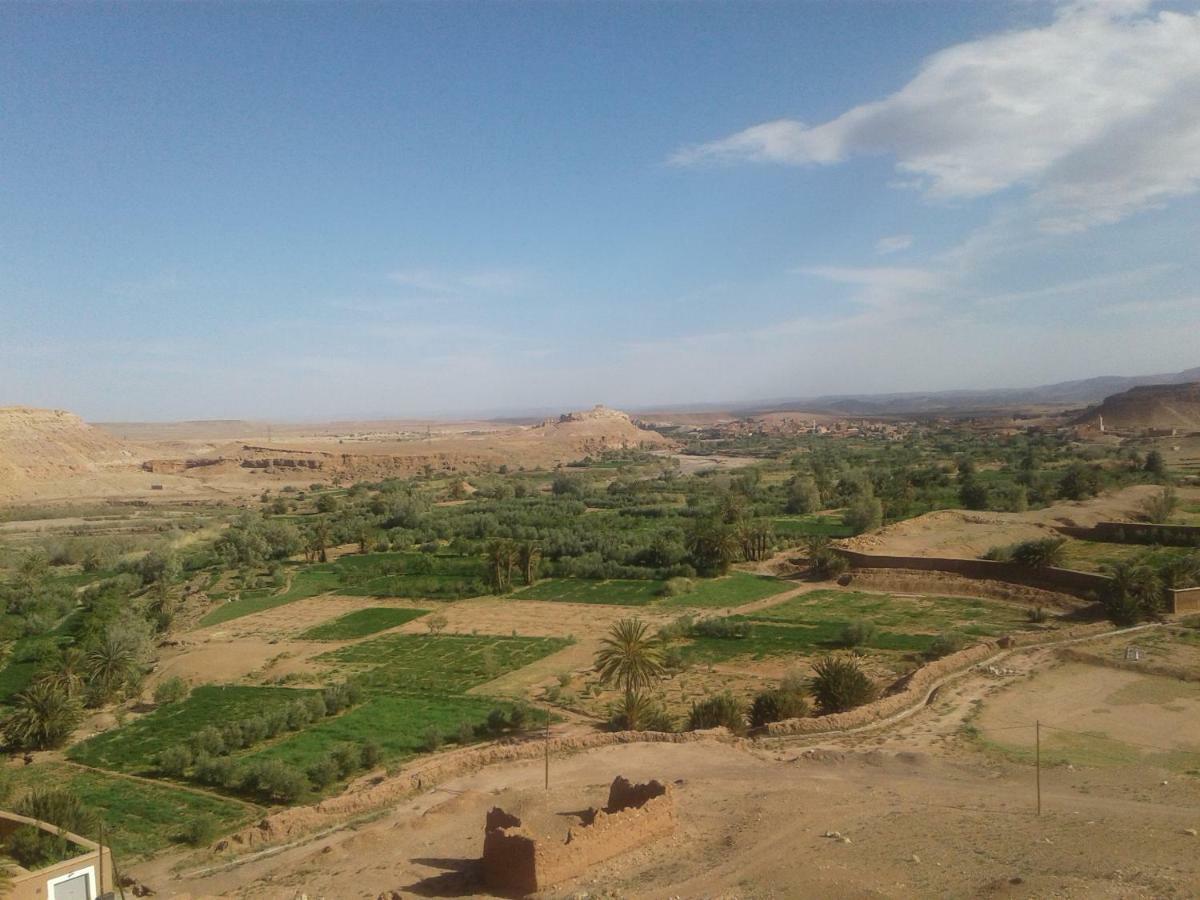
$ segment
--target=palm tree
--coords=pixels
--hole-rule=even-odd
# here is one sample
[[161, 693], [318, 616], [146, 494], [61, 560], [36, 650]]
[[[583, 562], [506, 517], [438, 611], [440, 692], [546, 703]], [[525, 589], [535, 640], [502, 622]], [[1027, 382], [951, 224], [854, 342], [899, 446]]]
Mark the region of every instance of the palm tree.
[[626, 706], [631, 705], [633, 695], [645, 690], [662, 678], [665, 672], [660, 645], [643, 621], [636, 619], [625, 619], [614, 623], [608, 634], [601, 642], [602, 648], [595, 656], [595, 666], [602, 682], [608, 684], [616, 684], [626, 694]]
[[107, 631], [92, 648], [87, 657], [89, 686], [96, 691], [97, 697], [102, 700], [106, 700], [127, 683], [134, 671], [137, 662], [136, 655], [130, 644], [119, 636]]
[[1160, 612], [1163, 597], [1162, 582], [1154, 571], [1146, 565], [1123, 561], [1107, 567], [1112, 580], [1103, 599], [1107, 615], [1118, 625], [1132, 625], [1144, 618], [1155, 616]]
[[34, 683], [15, 698], [14, 710], [4, 723], [3, 729], [6, 743], [15, 749], [48, 749], [60, 746], [70, 737], [82, 718], [81, 703], [60, 686], [44, 679]]
[[313, 527], [310, 544], [313, 552], [320, 563], [328, 562], [327, 549], [330, 539], [330, 528], [327, 519], [319, 516]]
[[61, 650], [57, 667], [45, 675], [43, 679], [63, 689], [69, 696], [78, 697], [82, 692], [88, 667], [88, 662], [86, 656], [82, 650], [76, 647], [66, 647]]
[[493, 587], [497, 593], [504, 592], [510, 589], [513, 569], [517, 566], [519, 557], [517, 545], [510, 539], [495, 539], [488, 544], [486, 552], [490, 579]]
[[523, 541], [518, 548], [518, 564], [522, 571], [525, 584], [530, 586], [536, 581], [538, 565], [541, 559], [542, 553], [540, 546], [535, 541]]

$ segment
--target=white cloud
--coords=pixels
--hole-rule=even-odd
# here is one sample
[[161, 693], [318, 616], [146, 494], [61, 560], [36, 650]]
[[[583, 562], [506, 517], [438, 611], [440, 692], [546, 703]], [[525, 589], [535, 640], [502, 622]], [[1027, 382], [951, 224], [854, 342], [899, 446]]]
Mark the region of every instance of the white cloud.
[[876, 252], [880, 254], [889, 254], [907, 249], [913, 245], [914, 239], [911, 234], [898, 234], [900, 235], [887, 236], [878, 240], [875, 246]]
[[811, 126], [785, 119], [760, 124], [714, 142], [681, 149], [670, 160], [679, 166], [750, 161], [801, 165], [831, 165], [857, 154], [893, 154], [900, 177], [917, 181], [932, 198], [974, 198], [1022, 185], [1030, 189], [1044, 229], [1062, 233], [1112, 221], [1200, 189], [1200, 15], [1164, 11], [1149, 16], [1142, 0], [1109, 0], [1064, 5], [1051, 25], [1012, 31], [953, 46], [928, 57], [913, 80], [885, 99], [852, 108], [831, 121]]

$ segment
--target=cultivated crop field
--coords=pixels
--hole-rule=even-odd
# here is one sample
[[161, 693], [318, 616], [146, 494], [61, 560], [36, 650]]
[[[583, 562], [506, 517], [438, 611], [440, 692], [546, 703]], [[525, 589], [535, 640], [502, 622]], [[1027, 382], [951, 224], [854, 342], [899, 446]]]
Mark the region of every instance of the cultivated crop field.
[[305, 640], [336, 641], [355, 639], [400, 626], [421, 616], [427, 614], [428, 610], [406, 608], [383, 607], [358, 610], [328, 621], [301, 633], [298, 638]]
[[121, 727], [101, 734], [73, 747], [68, 754], [70, 758], [83, 764], [121, 772], [154, 774], [159, 753], [186, 740], [206, 726], [219, 726], [284, 709], [311, 691], [290, 688], [204, 685], [194, 689], [186, 700], [165, 706]]
[[433, 635], [391, 634], [364, 641], [323, 655], [317, 659], [329, 665], [331, 674], [355, 677], [370, 694], [426, 695], [431, 694], [454, 695], [463, 693], [503, 674], [522, 667], [566, 646], [566, 639], [459, 635]]
[[104, 819], [108, 825], [106, 835], [119, 864], [123, 865], [171, 847], [182, 841], [195, 822], [210, 822], [215, 833], [231, 830], [250, 821], [260, 814], [260, 808], [243, 802], [161, 783], [155, 784], [60, 763], [49, 763], [14, 770], [14, 787], [19, 790], [34, 788], [65, 788]]

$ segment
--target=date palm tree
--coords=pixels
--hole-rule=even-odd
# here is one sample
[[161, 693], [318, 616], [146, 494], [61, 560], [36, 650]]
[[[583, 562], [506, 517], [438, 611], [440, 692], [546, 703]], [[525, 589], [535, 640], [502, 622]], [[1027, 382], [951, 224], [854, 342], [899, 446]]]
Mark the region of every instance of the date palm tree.
[[538, 565], [541, 561], [542, 553], [540, 546], [534, 541], [523, 541], [518, 548], [518, 563], [523, 575], [525, 585], [531, 585], [536, 581]]
[[606, 637], [601, 640], [601, 648], [595, 658], [595, 667], [603, 683], [614, 684], [625, 693], [627, 706], [631, 703], [633, 696], [647, 689], [664, 676], [665, 671], [660, 644], [644, 622], [638, 619], [624, 619], [613, 624]]
[[15, 697], [14, 710], [4, 723], [4, 736], [7, 744], [14, 749], [51, 749], [62, 745], [70, 736], [82, 719], [82, 710], [79, 701], [59, 685], [47, 680], [39, 680]]

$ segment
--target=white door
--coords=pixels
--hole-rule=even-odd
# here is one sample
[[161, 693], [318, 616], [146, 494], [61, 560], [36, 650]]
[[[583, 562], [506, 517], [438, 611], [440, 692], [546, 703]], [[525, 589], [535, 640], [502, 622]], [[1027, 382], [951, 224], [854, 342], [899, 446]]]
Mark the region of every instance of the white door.
[[75, 873], [50, 885], [50, 900], [93, 900], [94, 895], [91, 890], [91, 881], [90, 872]]

